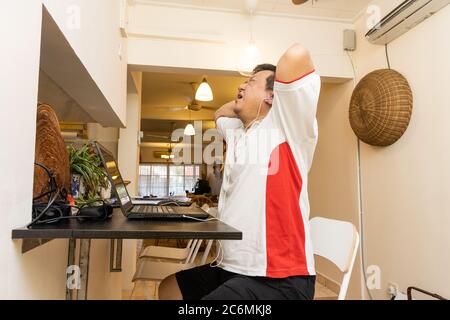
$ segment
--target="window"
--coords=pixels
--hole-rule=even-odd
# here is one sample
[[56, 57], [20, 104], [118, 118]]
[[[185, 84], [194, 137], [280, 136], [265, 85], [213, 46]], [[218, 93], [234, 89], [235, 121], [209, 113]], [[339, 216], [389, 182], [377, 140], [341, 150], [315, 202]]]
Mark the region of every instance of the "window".
[[200, 177], [200, 165], [183, 165], [149, 164], [141, 164], [139, 168], [139, 196], [145, 196], [152, 195], [154, 196], [163, 197], [171, 195], [175, 196], [184, 195], [186, 190], [192, 191], [197, 181]]

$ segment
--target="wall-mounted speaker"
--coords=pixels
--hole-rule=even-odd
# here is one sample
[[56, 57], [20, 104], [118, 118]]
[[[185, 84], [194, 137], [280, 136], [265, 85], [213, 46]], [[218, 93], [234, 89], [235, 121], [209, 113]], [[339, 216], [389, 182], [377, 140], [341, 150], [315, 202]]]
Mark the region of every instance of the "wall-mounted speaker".
[[345, 29], [347, 30], [344, 30], [343, 38], [343, 42], [344, 50], [348, 51], [352, 51], [356, 50], [356, 33], [355, 31], [350, 29]]

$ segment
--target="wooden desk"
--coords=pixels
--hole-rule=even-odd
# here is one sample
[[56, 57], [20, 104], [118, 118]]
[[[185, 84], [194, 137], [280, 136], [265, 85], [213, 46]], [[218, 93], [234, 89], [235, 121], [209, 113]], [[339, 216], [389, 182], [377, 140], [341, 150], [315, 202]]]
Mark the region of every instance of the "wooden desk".
[[[75, 254], [77, 239], [79, 239], [80, 244], [78, 265], [80, 270], [80, 285], [77, 289], [76, 299], [86, 299], [87, 295], [90, 243], [90, 239], [111, 239], [110, 266], [110, 272], [121, 272], [122, 239], [203, 239], [226, 240], [241, 240], [243, 233], [218, 220], [202, 222], [183, 220], [172, 221], [162, 220], [130, 220], [123, 216], [120, 209], [115, 209], [112, 218], [104, 221], [93, 222], [89, 221], [79, 221], [75, 219], [67, 220], [55, 224], [37, 225], [29, 229], [25, 227], [12, 230], [12, 239], [23, 239], [23, 253], [41, 244], [53, 239], [70, 239], [69, 246], [68, 266], [76, 266]], [[66, 299], [75, 299], [75, 293], [73, 289], [66, 288]], [[24, 251], [25, 242], [30, 243]], [[68, 279], [73, 275], [69, 274]]]

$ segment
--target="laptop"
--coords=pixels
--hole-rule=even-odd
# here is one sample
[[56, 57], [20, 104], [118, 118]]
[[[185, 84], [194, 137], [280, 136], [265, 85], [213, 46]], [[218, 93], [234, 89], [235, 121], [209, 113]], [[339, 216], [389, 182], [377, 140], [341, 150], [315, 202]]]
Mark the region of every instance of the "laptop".
[[[187, 219], [191, 218], [200, 219], [205, 219], [209, 217], [208, 213], [198, 207], [174, 206], [142, 204], [134, 205], [132, 202], [122, 178], [115, 160], [111, 153], [100, 144], [98, 142], [94, 142], [95, 149], [100, 158], [105, 169], [106, 174], [113, 188], [116, 192], [122, 212], [128, 219]], [[174, 205], [178, 203], [173, 200]]]

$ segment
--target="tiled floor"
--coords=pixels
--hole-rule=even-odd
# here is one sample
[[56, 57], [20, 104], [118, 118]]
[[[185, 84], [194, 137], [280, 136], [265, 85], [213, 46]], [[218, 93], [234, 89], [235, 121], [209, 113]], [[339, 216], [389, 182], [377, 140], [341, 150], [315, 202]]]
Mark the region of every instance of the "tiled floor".
[[[145, 300], [149, 299], [153, 300], [157, 299], [157, 291], [156, 286], [158, 285], [154, 282], [146, 281], [148, 282], [136, 282], [133, 292], [133, 296], [131, 298], [131, 292], [124, 292], [122, 296], [122, 300]], [[337, 298], [337, 294], [336, 294], [316, 281], [316, 286], [315, 299], [320, 300], [333, 300]], [[162, 240], [158, 245], [173, 246], [177, 246], [176, 242], [166, 240]], [[148, 245], [154, 245], [154, 242], [146, 242], [140, 244], [138, 250], [139, 252], [141, 247], [144, 247]], [[215, 251], [211, 250], [209, 257], [208, 262], [210, 262], [214, 259], [215, 255]], [[199, 252], [196, 260], [197, 264], [201, 258], [203, 253]]]

